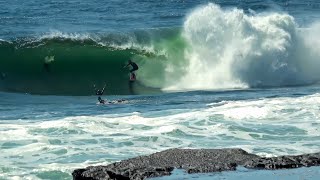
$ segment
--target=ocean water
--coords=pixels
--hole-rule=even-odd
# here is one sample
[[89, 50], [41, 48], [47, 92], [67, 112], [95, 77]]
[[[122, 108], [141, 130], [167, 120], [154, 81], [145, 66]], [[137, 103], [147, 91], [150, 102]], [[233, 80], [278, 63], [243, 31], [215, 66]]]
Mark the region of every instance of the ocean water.
[[318, 167], [303, 168], [286, 170], [269, 171], [267, 170], [252, 170], [241, 167], [238, 167], [236, 171], [226, 172], [211, 173], [197, 174], [188, 174], [181, 170], [174, 170], [170, 176], [163, 177], [157, 178], [152, 178], [152, 180], [169, 180], [186, 179], [190, 179], [213, 180], [224, 179], [231, 180], [254, 180], [258, 177], [262, 180], [276, 179], [279, 180], [298, 180], [302, 179], [306, 180], [319, 179], [320, 175], [320, 168]]
[[[215, 1], [201, 0], [190, 1], [176, 0], [154, 1], [139, 0], [125, 1], [35, 0], [29, 1], [14, 0], [0, 3], [0, 179], [72, 179], [71, 173], [74, 169], [94, 165], [108, 164], [139, 155], [144, 155], [171, 148], [239, 148], [263, 156], [289, 155], [318, 152], [320, 148], [320, 70], [320, 2], [312, 0], [302, 2], [297, 0], [262, 1], [254, 0], [219, 0]], [[107, 87], [103, 98], [110, 100], [125, 99], [125, 103], [99, 105], [93, 91], [93, 83], [100, 89], [106, 83]], [[129, 69], [123, 68], [130, 58], [139, 65], [136, 82], [129, 83]], [[313, 179], [320, 176], [315, 168]], [[228, 178], [228, 175], [218, 174], [218, 178]]]

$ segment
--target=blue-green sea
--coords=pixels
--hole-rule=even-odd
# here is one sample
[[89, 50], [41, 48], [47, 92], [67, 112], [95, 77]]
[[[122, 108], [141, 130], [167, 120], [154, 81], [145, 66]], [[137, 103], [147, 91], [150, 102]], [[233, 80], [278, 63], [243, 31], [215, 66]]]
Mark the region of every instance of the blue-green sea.
[[[320, 145], [320, 2], [316, 0], [299, 1], [295, 0], [165, 0], [161, 1], [151, 0], [68, 0], [17, 0], [5, 1], [1, 0], [0, 8], [0, 179], [71, 179], [73, 169], [96, 165], [104, 165], [140, 155], [146, 155], [171, 148], [239, 148], [265, 157], [319, 152]], [[260, 175], [266, 178], [277, 179], [282, 172], [274, 174], [241, 169], [233, 174], [224, 173], [210, 174], [208, 178], [231, 179], [239, 176], [249, 179]], [[137, 63], [140, 69], [136, 71], [137, 81], [129, 82], [129, 68], [124, 68], [129, 59]], [[293, 171], [293, 176], [307, 174], [306, 179], [317, 179], [319, 175], [318, 168]], [[120, 103], [99, 104], [93, 86], [100, 89], [106, 85], [102, 98], [111, 102], [121, 99], [126, 100]], [[204, 179], [202, 175], [182, 176], [176, 178]]]

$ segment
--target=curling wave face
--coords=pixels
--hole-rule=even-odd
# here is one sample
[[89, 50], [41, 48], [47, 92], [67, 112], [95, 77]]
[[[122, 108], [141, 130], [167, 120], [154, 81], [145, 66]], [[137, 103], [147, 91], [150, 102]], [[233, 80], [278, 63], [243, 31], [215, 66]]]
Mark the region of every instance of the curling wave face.
[[[1, 90], [15, 92], [22, 92], [36, 94], [75, 95], [85, 95], [92, 94], [92, 85], [95, 84], [99, 87], [106, 83], [107, 87], [106, 94], [141, 94], [153, 92], [159, 92], [160, 85], [143, 79], [154, 73], [159, 66], [161, 72], [161, 59], [167, 60], [162, 51], [157, 52], [153, 46], [157, 46], [156, 42], [152, 44], [151, 39], [157, 40], [157, 33], [165, 37], [170, 37], [178, 34], [176, 29], [169, 29], [159, 33], [157, 31], [155, 35], [150, 32], [135, 32], [131, 34], [66, 34], [59, 32], [54, 32], [44, 35], [39, 38], [23, 38], [12, 41], [4, 41], [0, 42], [1, 70], [3, 75], [0, 84]], [[128, 82], [129, 78], [129, 69], [123, 69], [129, 59], [132, 59], [140, 65], [140, 71], [138, 72], [139, 82], [132, 85]]]
[[[11, 41], [0, 41], [1, 73], [0, 90], [9, 91], [42, 94], [88, 95], [92, 93], [92, 84], [108, 83], [107, 94], [144, 94], [152, 92], [169, 91], [201, 90], [225, 88], [276, 87], [312, 84], [319, 81], [320, 42], [318, 36], [320, 26], [316, 24], [306, 28], [300, 28], [293, 17], [285, 13], [268, 12], [258, 14], [254, 12], [246, 13], [240, 9], [223, 9], [213, 3], [193, 9], [186, 18], [182, 28], [166, 28], [143, 30], [129, 33], [107, 34], [67, 34], [59, 32], [54, 32], [44, 35], [39, 38], [24, 38]], [[133, 85], [128, 82], [128, 70], [122, 68], [130, 57], [140, 65], [137, 75], [138, 82]]]

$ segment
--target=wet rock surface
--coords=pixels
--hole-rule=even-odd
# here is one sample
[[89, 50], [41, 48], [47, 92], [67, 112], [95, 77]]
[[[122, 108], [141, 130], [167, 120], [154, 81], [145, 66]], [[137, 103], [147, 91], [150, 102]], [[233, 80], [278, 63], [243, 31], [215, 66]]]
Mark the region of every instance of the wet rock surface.
[[244, 166], [248, 168], [261, 169], [286, 169], [302, 167], [319, 166], [320, 164], [320, 153], [315, 153], [311, 154], [307, 154], [294, 156], [283, 156], [268, 158], [261, 158], [253, 160], [246, 162]]
[[110, 180], [108, 179], [117, 180], [137, 180], [168, 175], [170, 175], [174, 168], [184, 169], [189, 173], [202, 173], [235, 170], [239, 164], [248, 168], [261, 169], [272, 169], [295, 168], [305, 166], [307, 167], [312, 166], [316, 166], [320, 164], [320, 153], [308, 154], [296, 156], [284, 156], [268, 158], [264, 158], [247, 152], [241, 149], [170, 149], [168, 150], [152, 154], [148, 156], [141, 156], [118, 162], [105, 166], [90, 166], [86, 168], [74, 170], [72, 174], [74, 180]]

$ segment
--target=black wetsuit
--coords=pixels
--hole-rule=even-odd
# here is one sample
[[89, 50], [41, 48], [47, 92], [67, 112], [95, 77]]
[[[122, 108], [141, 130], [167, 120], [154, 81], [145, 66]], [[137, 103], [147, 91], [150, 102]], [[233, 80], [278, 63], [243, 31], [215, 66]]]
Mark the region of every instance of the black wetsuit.
[[136, 63], [132, 62], [131, 62], [127, 65], [131, 65], [132, 66], [132, 70], [131, 68], [130, 72], [131, 73], [139, 69], [138, 65]]
[[104, 100], [100, 98], [98, 98], [99, 103], [102, 104], [106, 104], [105, 100]]

